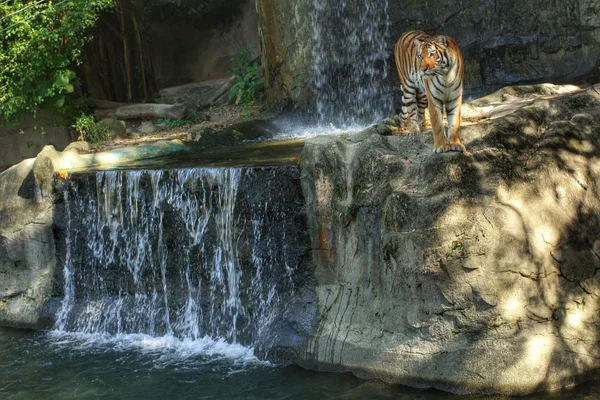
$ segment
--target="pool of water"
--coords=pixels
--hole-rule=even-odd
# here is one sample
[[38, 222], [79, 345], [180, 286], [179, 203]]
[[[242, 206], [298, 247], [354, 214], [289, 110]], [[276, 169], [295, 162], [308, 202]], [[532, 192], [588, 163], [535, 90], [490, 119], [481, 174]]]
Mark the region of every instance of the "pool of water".
[[[195, 341], [183, 341], [169, 337], [157, 338], [141, 335], [106, 336], [0, 329], [0, 398], [5, 399], [252, 399], [419, 399], [423, 400], [444, 399], [507, 399], [508, 397], [457, 396], [432, 390], [423, 390], [359, 379], [350, 374], [317, 373], [292, 366], [278, 366], [254, 357], [253, 349], [206, 338]], [[521, 399], [600, 399], [600, 381], [579, 386], [572, 390], [529, 396]]]

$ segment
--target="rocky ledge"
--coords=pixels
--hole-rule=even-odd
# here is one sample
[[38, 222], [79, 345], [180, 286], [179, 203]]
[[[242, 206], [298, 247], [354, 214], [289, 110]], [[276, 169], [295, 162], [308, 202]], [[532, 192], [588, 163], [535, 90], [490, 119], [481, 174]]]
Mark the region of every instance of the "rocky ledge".
[[318, 310], [311, 336], [298, 354], [302, 365], [323, 370], [352, 371], [359, 376], [380, 378], [389, 382], [437, 388], [458, 393], [493, 393], [524, 394], [573, 384], [597, 374], [600, 363], [600, 84], [584, 89], [543, 85], [506, 89], [467, 105], [461, 136], [469, 152], [433, 155], [431, 130], [416, 136], [391, 137], [378, 134], [390, 132], [392, 120], [352, 137], [319, 137], [307, 141], [301, 158], [302, 182], [313, 243]]

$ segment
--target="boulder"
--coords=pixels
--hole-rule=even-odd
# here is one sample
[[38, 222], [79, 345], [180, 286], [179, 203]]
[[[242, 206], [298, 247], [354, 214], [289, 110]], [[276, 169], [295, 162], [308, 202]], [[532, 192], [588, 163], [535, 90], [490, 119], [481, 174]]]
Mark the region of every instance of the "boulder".
[[2, 196], [0, 203], [0, 284], [0, 325], [24, 328], [47, 328], [42, 322], [41, 309], [51, 297], [53, 288], [56, 263], [56, 251], [52, 225], [54, 218], [54, 199], [51, 194], [52, 180], [56, 164], [56, 152], [52, 146], [46, 146], [38, 158], [25, 160], [0, 174], [0, 192]]
[[[571, 385], [596, 374], [600, 363], [600, 84], [585, 90], [575, 89], [565, 94], [537, 95], [505, 115], [495, 116], [477, 123], [463, 122], [462, 137], [468, 152], [433, 155], [431, 130], [415, 136], [381, 136], [372, 128], [369, 133], [347, 137], [318, 137], [307, 141], [301, 157], [302, 181], [312, 242], [318, 309], [311, 335], [296, 354], [302, 366], [324, 370], [351, 371], [362, 377], [376, 377], [388, 382], [443, 389], [457, 393], [501, 393], [519, 395]], [[501, 93], [490, 99], [501, 104]]]
[[97, 126], [107, 129], [109, 132], [109, 136], [111, 140], [115, 138], [123, 138], [127, 136], [127, 129], [126, 124], [124, 121], [113, 118], [106, 118], [97, 122]]
[[227, 103], [227, 93], [233, 82], [234, 76], [222, 79], [217, 79], [194, 83], [173, 87], [166, 88], [159, 91], [155, 97], [155, 101], [161, 103], [172, 104], [183, 103], [188, 110], [198, 111], [216, 104], [223, 104]]
[[137, 131], [142, 134], [150, 134], [155, 133], [158, 131], [158, 127], [151, 121], [142, 121], [142, 123], [137, 127]]

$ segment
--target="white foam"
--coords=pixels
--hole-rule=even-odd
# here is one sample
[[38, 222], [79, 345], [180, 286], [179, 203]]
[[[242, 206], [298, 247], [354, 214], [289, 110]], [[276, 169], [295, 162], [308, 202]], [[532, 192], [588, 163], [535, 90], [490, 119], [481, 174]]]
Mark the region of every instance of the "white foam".
[[368, 128], [371, 125], [359, 125], [337, 126], [332, 124], [316, 125], [308, 125], [297, 119], [293, 118], [284, 118], [273, 122], [278, 126], [281, 133], [276, 136], [275, 140], [292, 139], [303, 139], [326, 135], [327, 136], [338, 136], [356, 133]]
[[181, 339], [170, 335], [155, 337], [144, 334], [95, 334], [58, 331], [49, 331], [48, 336], [53, 340], [52, 345], [77, 351], [88, 352], [101, 352], [114, 351], [118, 352], [135, 351], [147, 355], [156, 356], [156, 361], [163, 365], [196, 358], [212, 360], [229, 360], [235, 365], [243, 365], [254, 364], [266, 366], [271, 364], [267, 361], [263, 361], [254, 355], [254, 348], [235, 343], [229, 343], [221, 338], [214, 339], [207, 336], [196, 340], [188, 339]]

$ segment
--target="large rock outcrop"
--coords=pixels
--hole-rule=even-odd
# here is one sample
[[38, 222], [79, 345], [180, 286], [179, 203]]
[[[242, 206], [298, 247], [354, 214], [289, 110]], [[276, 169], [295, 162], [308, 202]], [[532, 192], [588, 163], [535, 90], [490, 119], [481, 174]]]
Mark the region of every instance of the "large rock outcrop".
[[318, 311], [312, 335], [299, 357], [304, 366], [329, 370], [351, 370], [358, 375], [418, 386], [430, 386], [459, 393], [490, 392], [521, 394], [572, 384], [598, 371], [600, 361], [600, 86], [565, 94], [525, 96], [524, 91], [506, 90], [467, 106], [467, 115], [484, 117], [493, 108], [505, 111], [477, 124], [463, 123], [462, 136], [469, 153], [433, 154], [431, 130], [419, 136], [385, 137], [372, 132], [345, 138], [321, 137], [307, 141], [301, 158], [302, 180], [313, 243]]
[[313, 61], [311, 37], [312, 33], [312, 25], [310, 19], [311, 2], [304, 0], [297, 1], [283, 0], [257, 0], [258, 26], [262, 52], [262, 64], [264, 68], [267, 104], [272, 107], [292, 104], [304, 107], [310, 105], [314, 95], [312, 84], [312, 69]]
[[54, 190], [54, 173], [64, 166], [64, 157], [72, 154], [75, 150], [73, 145], [63, 153], [59, 153], [51, 146], [46, 146], [35, 159], [26, 160], [0, 174], [0, 191], [1, 195], [0, 209], [0, 325], [5, 326], [33, 328], [45, 327], [42, 310], [52, 295], [54, 284], [54, 276], [57, 263], [56, 254], [56, 244], [53, 229], [56, 196]]

